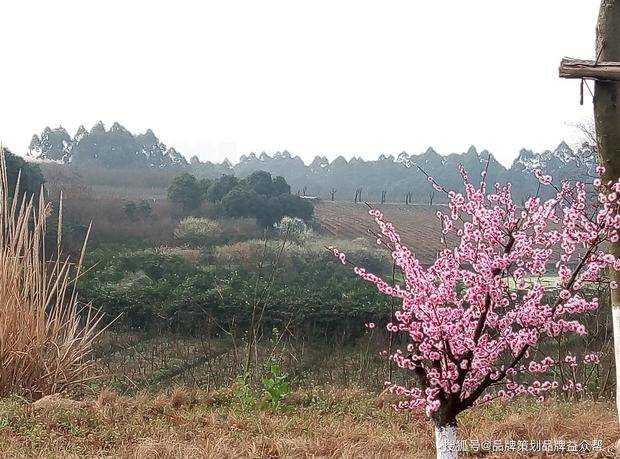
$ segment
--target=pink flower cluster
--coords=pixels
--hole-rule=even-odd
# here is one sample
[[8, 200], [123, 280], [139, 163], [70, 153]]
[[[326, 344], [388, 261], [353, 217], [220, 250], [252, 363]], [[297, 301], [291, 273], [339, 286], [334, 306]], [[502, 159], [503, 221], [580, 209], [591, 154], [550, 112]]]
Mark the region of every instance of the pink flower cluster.
[[596, 365], [600, 363], [600, 359], [598, 354], [594, 353], [589, 353], [591, 354], [586, 354], [583, 359], [583, 363], [587, 365]]
[[[377, 210], [370, 211], [380, 229], [378, 241], [391, 249], [393, 259], [403, 275], [403, 285], [394, 285], [360, 267], [355, 267], [355, 273], [375, 285], [381, 293], [402, 300], [402, 305], [387, 328], [389, 332], [407, 335], [409, 343], [405, 349], [398, 349], [389, 357], [395, 364], [414, 373], [418, 384], [412, 388], [390, 385], [392, 391], [407, 398], [398, 404], [398, 408], [423, 408], [430, 417], [444, 405], [457, 406], [457, 412], [496, 398], [509, 399], [524, 394], [540, 397], [549, 390], [562, 387], [557, 381], [518, 382], [519, 376], [536, 374], [543, 375], [556, 363], [550, 356], [535, 362], [529, 351], [546, 339], [568, 333], [587, 334], [585, 326], [577, 319], [579, 315], [597, 309], [599, 300], [584, 293], [583, 286], [600, 280], [603, 271], [610, 267], [620, 271], [620, 261], [604, 250], [607, 244], [618, 239], [620, 226], [618, 211], [620, 183], [600, 183], [596, 191], [599, 199], [589, 199], [585, 184], [563, 182], [557, 187], [550, 176], [535, 172], [542, 187], [553, 190], [553, 197], [544, 201], [538, 196], [530, 197], [522, 206], [515, 204], [510, 183], [503, 186], [497, 183], [488, 191], [484, 178], [476, 187], [470, 182], [466, 172], [461, 169], [465, 193], [448, 192], [449, 204], [446, 212], [436, 212], [442, 226], [442, 241], [457, 240], [456, 244], [443, 250], [431, 266], [423, 266], [401, 239], [393, 225]], [[543, 282], [543, 275], [557, 271], [557, 285], [550, 287]], [[571, 382], [564, 390], [583, 390], [579, 385]], [[345, 257], [336, 248], [333, 253], [344, 263]], [[596, 357], [586, 356], [585, 363], [593, 363]]]

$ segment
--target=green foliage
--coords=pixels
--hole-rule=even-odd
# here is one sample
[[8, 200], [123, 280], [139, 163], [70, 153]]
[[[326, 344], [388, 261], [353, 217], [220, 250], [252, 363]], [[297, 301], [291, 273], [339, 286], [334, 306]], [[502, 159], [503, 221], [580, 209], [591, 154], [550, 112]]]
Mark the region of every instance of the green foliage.
[[222, 198], [221, 203], [222, 212], [225, 216], [232, 217], [242, 217], [253, 216], [252, 214], [257, 213], [257, 204], [260, 208], [265, 206], [261, 204], [264, 199], [258, 195], [253, 191], [237, 187], [233, 189]]
[[[281, 192], [278, 193], [275, 185], [270, 173], [263, 171], [256, 171], [242, 181], [242, 187], [249, 191], [253, 191], [257, 194], [263, 196], [268, 197], [276, 196], [283, 193]], [[290, 188], [288, 192], [290, 193]]]
[[[258, 223], [265, 227], [271, 227], [285, 216], [297, 217], [309, 221], [313, 216], [314, 209], [311, 203], [296, 196], [290, 195], [290, 188], [282, 177], [273, 178], [267, 171], [256, 171], [246, 178], [242, 180], [220, 199], [221, 211], [224, 215], [231, 217], [255, 217]], [[209, 190], [215, 187], [220, 190], [219, 182], [223, 179], [229, 184], [229, 176], [224, 176], [213, 184]]]
[[276, 176], [273, 180], [273, 183], [274, 195], [279, 195], [290, 194], [291, 189], [289, 185], [286, 181], [284, 177], [280, 176]]
[[282, 177], [273, 178], [268, 172], [256, 171], [241, 181], [232, 175], [224, 175], [213, 181], [207, 178], [197, 182], [196, 178], [186, 173], [176, 177], [168, 190], [169, 199], [180, 206], [185, 212], [198, 208], [204, 198], [216, 205], [212, 207], [218, 210], [220, 215], [234, 218], [247, 217], [254, 218], [262, 227], [271, 227], [285, 216], [297, 217], [307, 221], [312, 219], [314, 211], [312, 204], [308, 201], [290, 194], [290, 187]]
[[206, 200], [209, 187], [213, 184], [213, 180], [212, 180], [208, 178], [203, 178], [199, 181], [199, 185], [202, 193], [203, 198]]
[[213, 202], [219, 202], [232, 190], [238, 185], [238, 180], [235, 176], [229, 175], [222, 175], [219, 179], [215, 180], [208, 188], [206, 193], [206, 197], [208, 201]]
[[250, 378], [248, 374], [242, 374], [237, 377], [232, 387], [233, 394], [240, 404], [243, 411], [249, 411], [255, 408], [257, 403], [250, 382]]
[[[165, 254], [158, 250], [138, 248], [101, 247], [90, 252], [86, 262], [89, 269], [83, 276], [80, 292], [85, 303], [91, 301], [105, 312], [108, 321], [123, 313], [113, 326], [135, 328], [168, 327], [181, 333], [208, 333], [210, 323], [217, 323], [216, 333], [223, 329], [240, 331], [247, 330], [250, 322], [258, 266], [263, 250], [263, 241], [250, 241], [258, 250], [251, 249], [249, 258], [234, 247], [250, 246], [246, 241], [229, 247], [230, 256], [225, 260], [212, 256], [191, 263], [178, 255]], [[380, 323], [389, 320], [390, 301], [350, 271], [341, 269], [341, 265], [325, 248], [325, 241], [318, 240], [301, 246], [289, 245], [276, 269], [262, 318], [262, 327], [266, 330], [287, 328], [296, 334], [318, 337], [328, 335], [346, 337], [359, 336], [363, 331], [361, 324], [369, 321]], [[350, 258], [365, 260], [374, 268], [387, 264], [359, 249], [349, 251]], [[277, 255], [277, 246], [270, 245], [264, 266], [272, 266]]]
[[184, 212], [195, 210], [201, 206], [203, 195], [201, 187], [199, 183], [195, 177], [187, 173], [183, 173], [175, 178], [168, 189], [168, 197], [171, 202], [181, 207]]
[[278, 411], [283, 408], [283, 400], [290, 391], [288, 374], [283, 373], [280, 362], [273, 356], [270, 361], [270, 374], [266, 377], [262, 379], [263, 392], [273, 410]]
[[36, 164], [26, 162], [23, 158], [13, 154], [8, 149], [4, 148], [5, 157], [7, 169], [7, 177], [9, 184], [9, 193], [13, 195], [18, 177], [20, 181], [20, 192], [26, 194], [26, 196], [34, 195], [38, 195], [43, 184], [44, 180], [40, 167]]

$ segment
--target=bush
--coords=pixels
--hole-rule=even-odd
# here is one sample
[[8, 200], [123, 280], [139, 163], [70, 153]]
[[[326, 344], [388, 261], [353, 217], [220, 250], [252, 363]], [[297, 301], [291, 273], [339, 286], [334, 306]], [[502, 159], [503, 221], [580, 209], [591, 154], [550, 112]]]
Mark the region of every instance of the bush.
[[294, 217], [284, 216], [276, 226], [276, 229], [281, 237], [287, 237], [287, 239], [295, 242], [300, 243], [307, 239], [311, 234], [306, 224], [302, 219]]
[[192, 245], [214, 245], [222, 241], [223, 231], [220, 223], [214, 220], [205, 218], [188, 217], [182, 220], [174, 231], [175, 238], [185, 243]]
[[242, 266], [246, 268], [256, 267], [258, 263], [264, 248], [264, 241], [258, 240], [254, 240], [242, 241], [216, 247], [213, 254], [215, 264], [223, 266], [238, 265]]

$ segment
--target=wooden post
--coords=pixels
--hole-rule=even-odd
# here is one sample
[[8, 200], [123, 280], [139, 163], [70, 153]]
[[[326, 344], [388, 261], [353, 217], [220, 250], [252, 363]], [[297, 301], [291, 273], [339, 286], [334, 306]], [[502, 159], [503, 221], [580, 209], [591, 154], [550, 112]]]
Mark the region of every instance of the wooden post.
[[[606, 169], [604, 181], [617, 181], [620, 177], [620, 106], [620, 37], [620, 0], [602, 0], [600, 8], [596, 34], [596, 51], [597, 57], [595, 61], [564, 59], [560, 66], [560, 76], [566, 78], [595, 79], [594, 108], [597, 148], [601, 165]], [[620, 420], [620, 289], [611, 289], [611, 300], [616, 370], [616, 401], [618, 417]], [[616, 257], [620, 257], [620, 241], [612, 244], [612, 251]], [[620, 271], [611, 270], [610, 277], [620, 284]]]
[[564, 58], [561, 62], [559, 72], [560, 78], [577, 79], [592, 79], [600, 81], [620, 81], [620, 62], [597, 62], [593, 60], [583, 60], [568, 58]]
[[[595, 86], [594, 109], [598, 151], [601, 163], [606, 169], [605, 179], [615, 181], [620, 178], [620, 106], [620, 77], [614, 81], [596, 79]], [[596, 51], [600, 61], [611, 62], [620, 62], [620, 0], [602, 0], [597, 26]], [[620, 289], [611, 289], [611, 301], [614, 337], [614, 348], [616, 367], [616, 397], [617, 413], [620, 421]], [[620, 242], [615, 242], [612, 248], [614, 255], [620, 258]], [[611, 274], [616, 282], [620, 282], [620, 271], [612, 271]]]

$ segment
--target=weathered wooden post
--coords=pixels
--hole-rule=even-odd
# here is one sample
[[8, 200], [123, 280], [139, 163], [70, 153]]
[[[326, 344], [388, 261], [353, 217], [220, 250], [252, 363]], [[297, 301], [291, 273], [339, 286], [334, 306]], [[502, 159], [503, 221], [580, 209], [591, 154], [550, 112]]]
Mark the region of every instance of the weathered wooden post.
[[[620, 0], [602, 0], [599, 15], [596, 33], [596, 60], [563, 59], [560, 68], [560, 77], [581, 79], [582, 80], [595, 80], [594, 108], [597, 148], [601, 164], [606, 168], [605, 179], [615, 181], [620, 177], [620, 17]], [[616, 370], [616, 400], [618, 416], [620, 420], [620, 289], [612, 289], [611, 294]], [[616, 257], [620, 257], [620, 241], [613, 243], [613, 251]], [[620, 271], [613, 271], [611, 274], [616, 282], [620, 283]]]

